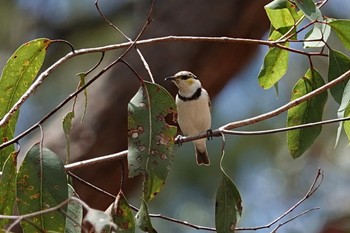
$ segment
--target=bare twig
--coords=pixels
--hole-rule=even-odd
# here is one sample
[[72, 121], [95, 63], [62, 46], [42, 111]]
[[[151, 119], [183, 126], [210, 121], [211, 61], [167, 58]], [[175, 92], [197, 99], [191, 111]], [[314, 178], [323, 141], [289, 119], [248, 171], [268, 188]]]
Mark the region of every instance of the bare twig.
[[[101, 16], [112, 28], [116, 30], [121, 34], [122, 34], [124, 38], [125, 38], [130, 42], [132, 42], [131, 38], [126, 35], [104, 15], [100, 9], [98, 4], [99, 0], [95, 0], [95, 5], [98, 11]], [[146, 60], [139, 49], [135, 46], [135, 48], [140, 57], [141, 61], [143, 62], [144, 66], [148, 73], [152, 82], [155, 83], [152, 73], [148, 64]], [[152, 14], [154, 5], [154, 0], [152, 2], [152, 4], [149, 12], [148, 21], [149, 23], [151, 20], [151, 18], [150, 18]]]
[[71, 172], [72, 171], [67, 171], [68, 175], [69, 175], [81, 183], [97, 191], [102, 193], [107, 196], [113, 198], [114, 200], [116, 196], [96, 186], [87, 181]]
[[286, 127], [275, 129], [264, 130], [252, 131], [242, 131], [226, 130], [222, 130], [222, 133], [226, 134], [239, 135], [263, 135], [277, 133], [294, 130], [297, 129], [312, 127], [329, 124], [339, 122], [350, 120], [350, 117], [342, 117], [344, 118], [340, 118], [327, 120], [316, 122], [308, 123], [294, 126]]
[[292, 212], [298, 207], [315, 193], [320, 186], [323, 180], [324, 174], [323, 176], [323, 171], [320, 169], [319, 168], [316, 176], [314, 180], [309, 189], [302, 199], [301, 199], [294, 205], [289, 209], [277, 218], [271, 222], [263, 226], [254, 227], [250, 227], [236, 228], [236, 231], [251, 230], [257, 230], [269, 228], [276, 224], [277, 223]]
[[299, 214], [287, 220], [286, 221], [279, 224], [270, 232], [272, 233], [276, 233], [278, 229], [287, 224], [300, 217], [313, 211], [321, 209], [318, 207], [315, 208], [312, 208], [302, 212]]
[[119, 160], [127, 156], [128, 151], [126, 150], [120, 152], [108, 155], [97, 157], [90, 159], [77, 162], [66, 165], [65, 166], [66, 171], [70, 171], [76, 169], [86, 167], [100, 163], [116, 160]]

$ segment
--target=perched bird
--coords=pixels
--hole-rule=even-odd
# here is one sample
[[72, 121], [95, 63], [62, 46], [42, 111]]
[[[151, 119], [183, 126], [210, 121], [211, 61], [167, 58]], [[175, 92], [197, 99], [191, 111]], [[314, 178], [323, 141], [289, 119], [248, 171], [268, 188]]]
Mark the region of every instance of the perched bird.
[[[177, 120], [183, 134], [187, 136], [193, 136], [206, 131], [210, 133], [211, 121], [211, 114], [210, 110], [211, 104], [209, 96], [206, 90], [202, 87], [201, 83], [195, 75], [188, 71], [181, 71], [172, 76], [168, 77], [164, 80], [170, 80], [178, 87], [178, 92], [176, 96], [177, 114]], [[206, 138], [193, 141], [195, 148], [196, 160], [199, 165], [203, 164], [208, 166], [210, 162], [206, 146]]]

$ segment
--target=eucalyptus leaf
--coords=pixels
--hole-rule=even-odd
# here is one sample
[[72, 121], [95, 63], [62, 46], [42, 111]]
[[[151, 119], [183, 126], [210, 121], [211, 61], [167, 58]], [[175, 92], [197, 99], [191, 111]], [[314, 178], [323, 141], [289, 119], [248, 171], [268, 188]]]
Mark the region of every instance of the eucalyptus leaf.
[[63, 119], [62, 124], [63, 129], [67, 145], [67, 150], [66, 148], [67, 153], [66, 160], [66, 164], [68, 164], [70, 160], [70, 134], [72, 127], [72, 121], [74, 117], [74, 112], [71, 111], [71, 112], [66, 113], [66, 114]]
[[[67, 176], [65, 172], [64, 166], [60, 158], [55, 153], [48, 149], [41, 147], [39, 143], [32, 146], [25, 156], [24, 160], [19, 169], [17, 177], [17, 205], [19, 214], [22, 215], [36, 212], [57, 206], [68, 198], [68, 191]], [[28, 223], [27, 221], [21, 221], [23, 232], [38, 232], [38, 230], [34, 225], [45, 231], [56, 231], [63, 232], [65, 228], [65, 216], [57, 210], [43, 215], [38, 215], [29, 219], [33, 224]], [[65, 213], [67, 208], [66, 206], [61, 208]]]
[[293, 26], [295, 22], [293, 17], [290, 11], [287, 7], [287, 1], [283, 0], [275, 0], [270, 3], [266, 5], [265, 6], [264, 8], [272, 26], [277, 30], [281, 28]]
[[[134, 233], [135, 231], [135, 220], [133, 214], [129, 205], [122, 191], [120, 191], [117, 196], [115, 202], [108, 208], [106, 212], [108, 212], [112, 217], [113, 221], [116, 225], [118, 229], [118, 232], [123, 233]], [[111, 232], [112, 229], [108, 229], [104, 232]]]
[[328, 39], [330, 35], [331, 29], [331, 27], [325, 23], [328, 21], [326, 20], [325, 19], [324, 23], [315, 23], [313, 29], [308, 33], [305, 36], [304, 48], [317, 48], [321, 47], [321, 48], [325, 46], [325, 43]]
[[300, 10], [304, 12], [305, 16], [311, 20], [312, 21], [319, 20], [317, 21], [322, 21], [323, 19], [322, 13], [321, 12], [319, 8], [318, 8], [313, 0], [296, 0], [294, 1]]
[[[288, 66], [289, 51], [275, 47], [272, 48], [270, 48], [268, 52], [265, 56], [263, 64], [258, 75], [258, 79], [260, 86], [264, 88], [264, 89], [268, 89], [275, 85], [285, 74], [287, 70]], [[289, 47], [289, 43], [286, 43], [285, 46]]]
[[[81, 232], [82, 230], [83, 210], [82, 204], [77, 201], [73, 200], [68, 203], [66, 217], [65, 229], [64, 233], [70, 233]], [[74, 188], [70, 185], [68, 185], [69, 197], [74, 197], [79, 198], [78, 194], [75, 192]]]
[[174, 114], [176, 108], [174, 100], [170, 94], [162, 87], [156, 84], [144, 82], [137, 93], [130, 101], [128, 107], [128, 156], [129, 176], [132, 177], [139, 175], [144, 175], [145, 179], [143, 187], [143, 199], [147, 202], [151, 200], [162, 188], [164, 184], [173, 160], [172, 154], [174, 143], [174, 138], [176, 134], [177, 128], [166, 123], [165, 118], [168, 114]]
[[151, 221], [149, 216], [147, 203], [143, 200], [141, 204], [141, 206], [135, 217], [136, 223], [136, 224], [142, 231], [150, 233], [157, 233], [157, 232], [152, 225]]
[[[3, 173], [1, 177], [0, 175], [0, 215], [12, 215], [16, 196], [16, 178], [17, 172], [16, 168], [17, 162], [17, 158], [18, 152], [14, 150], [5, 162], [3, 168]], [[0, 219], [0, 229], [6, 229], [6, 225], [10, 222], [8, 219]]]
[[[348, 108], [350, 104], [350, 82], [347, 82], [347, 83], [344, 89], [343, 90], [341, 102], [340, 106], [337, 112], [338, 119], [339, 118], [347, 117], [348, 115]], [[336, 139], [335, 146], [337, 146], [337, 144], [340, 138], [342, 127], [343, 129], [343, 124], [344, 126], [345, 133], [346, 132], [350, 132], [349, 127], [349, 123], [345, 124], [345, 126], [343, 121], [339, 122]], [[348, 138], [350, 135], [347, 133]], [[347, 111], [347, 113], [345, 113], [346, 111]]]
[[[350, 141], [350, 121], [348, 120], [349, 121], [344, 121], [344, 130], [346, 134], [349, 141]], [[344, 117], [349, 117], [350, 115], [350, 103], [346, 108], [344, 112]]]
[[349, 50], [350, 50], [350, 29], [349, 31], [350, 25], [350, 20], [340, 19], [335, 19], [330, 22], [329, 23], [329, 24], [334, 32], [335, 32], [345, 47]]
[[242, 213], [242, 200], [239, 192], [232, 180], [229, 178], [225, 172], [222, 172], [222, 176], [220, 184], [217, 190], [216, 196], [215, 215], [215, 220], [216, 232], [221, 233], [234, 232], [237, 223]]
[[[347, 71], [350, 70], [350, 58], [346, 55], [338, 51], [331, 49], [329, 49], [329, 61], [328, 76], [328, 80], [329, 82], [337, 78]], [[348, 82], [348, 80], [344, 80], [335, 86], [330, 89], [330, 91], [333, 97], [339, 104], [342, 103], [343, 94], [344, 90], [345, 87]], [[343, 104], [347, 105], [347, 103], [343, 103]]]
[[[8, 113], [13, 106], [27, 90], [35, 79], [44, 61], [46, 50], [52, 41], [45, 38], [40, 38], [28, 42], [20, 46], [11, 57], [10, 57], [2, 71], [0, 82], [0, 120], [7, 113]], [[0, 127], [0, 144], [13, 138], [16, 124], [19, 113], [18, 109], [11, 117], [8, 123]], [[2, 168], [3, 164], [12, 151], [14, 151], [14, 146], [12, 145], [0, 150], [0, 168]]]
[[[288, 110], [287, 117], [287, 127], [294, 126], [314, 122], [321, 121], [325, 104], [327, 99], [327, 92], [324, 92], [314, 97]], [[287, 134], [288, 147], [293, 158], [297, 158], [303, 154], [313, 143], [320, 133], [322, 129], [322, 125], [318, 125], [320, 126], [309, 127], [288, 131]], [[291, 101], [305, 95], [310, 92], [324, 85], [324, 81], [318, 72], [314, 68], [313, 70], [309, 69], [303, 77], [297, 82], [292, 91]]]

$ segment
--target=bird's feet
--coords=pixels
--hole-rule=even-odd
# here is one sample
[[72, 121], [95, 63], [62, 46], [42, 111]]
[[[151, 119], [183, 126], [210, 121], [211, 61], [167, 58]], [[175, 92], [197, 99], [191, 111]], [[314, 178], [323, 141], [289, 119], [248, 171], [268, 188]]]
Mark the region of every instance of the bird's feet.
[[208, 141], [209, 140], [212, 140], [213, 136], [213, 132], [212, 129], [208, 129], [206, 132]]
[[178, 145], [179, 147], [182, 146], [183, 140], [183, 136], [181, 135], [177, 135], [175, 139], [175, 141]]

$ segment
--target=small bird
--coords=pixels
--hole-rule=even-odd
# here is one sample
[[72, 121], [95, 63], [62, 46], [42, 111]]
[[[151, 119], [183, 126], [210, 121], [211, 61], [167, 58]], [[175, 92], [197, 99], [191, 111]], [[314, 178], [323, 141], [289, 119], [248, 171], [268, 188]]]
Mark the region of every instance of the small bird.
[[[211, 106], [210, 98], [206, 90], [202, 87], [201, 83], [195, 75], [188, 71], [181, 71], [172, 76], [168, 77], [164, 80], [170, 80], [178, 87], [178, 92], [176, 96], [177, 114], [177, 120], [183, 134], [187, 136], [194, 136], [205, 131], [210, 132], [211, 122], [211, 114], [210, 110]], [[203, 164], [208, 166], [210, 162], [206, 146], [206, 138], [193, 141], [195, 149], [197, 164], [201, 165]]]

